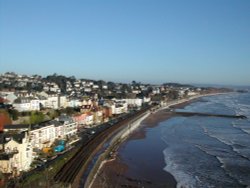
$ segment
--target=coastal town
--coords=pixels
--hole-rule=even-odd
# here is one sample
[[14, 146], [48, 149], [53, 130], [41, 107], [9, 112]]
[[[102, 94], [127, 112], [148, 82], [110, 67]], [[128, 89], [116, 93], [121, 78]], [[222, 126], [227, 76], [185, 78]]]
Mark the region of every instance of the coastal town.
[[18, 74], [12, 72], [8, 72], [0, 75], [0, 180], [2, 185], [14, 178], [20, 178], [24, 173], [41, 168], [44, 164], [48, 164], [66, 153], [70, 153], [73, 149], [82, 144], [91, 138], [99, 131], [105, 130], [105, 127], [110, 126], [120, 119], [147, 108], [151, 106], [159, 106], [163, 107], [171, 101], [177, 101], [205, 94], [228, 91], [225, 89], [220, 89], [200, 87], [173, 83], [167, 83], [159, 85], [145, 84], [134, 81], [130, 83], [120, 83], [108, 82], [101, 80], [77, 79], [73, 76], [69, 77], [55, 74], [45, 77], [38, 75], [31, 76]]
[[165, 1], [136, 1], [132, 0], [120, 1], [99, 0], [95, 1], [43, 0], [0, 0], [0, 188], [204, 188], [250, 188], [250, 32], [250, 0]]

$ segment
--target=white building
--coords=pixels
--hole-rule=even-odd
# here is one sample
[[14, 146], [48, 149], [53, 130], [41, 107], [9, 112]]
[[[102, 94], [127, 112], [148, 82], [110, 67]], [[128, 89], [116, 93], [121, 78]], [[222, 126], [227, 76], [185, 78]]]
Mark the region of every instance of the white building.
[[102, 88], [102, 89], [106, 89], [104, 90], [108, 89], [108, 86], [107, 85], [103, 85]]
[[55, 140], [56, 139], [55, 126], [53, 121], [47, 121], [49, 122], [44, 122], [40, 124], [30, 125], [26, 124], [16, 125], [9, 125], [4, 127], [4, 132], [10, 133], [13, 132], [22, 132], [27, 131], [29, 134], [30, 143], [32, 147], [32, 149], [41, 149], [44, 147], [48, 147], [52, 145], [52, 144]]
[[138, 98], [134, 98], [136, 99], [124, 99], [128, 105], [136, 107], [141, 107], [143, 102], [143, 100]]
[[66, 108], [68, 105], [68, 101], [66, 96], [60, 96], [60, 105], [58, 105], [62, 108]]
[[99, 89], [99, 86], [97, 85], [93, 85], [92, 88], [95, 89]]
[[58, 109], [59, 107], [59, 97], [56, 95], [52, 95], [48, 97], [45, 103], [45, 107], [47, 108]]
[[31, 144], [33, 148], [41, 149], [45, 147], [49, 147], [52, 145], [56, 138], [55, 127], [51, 122], [47, 122], [37, 125], [32, 125], [30, 132], [30, 134]]
[[89, 126], [94, 124], [94, 115], [92, 114], [87, 114], [86, 118], [85, 119], [85, 124]]
[[29, 170], [33, 159], [32, 154], [32, 149], [29, 140], [27, 132], [13, 135], [6, 135], [4, 139], [3, 148], [1, 148], [2, 152], [0, 154], [0, 171], [3, 173], [12, 173], [15, 177], [15, 175], [19, 175], [21, 171], [25, 171]]
[[30, 107], [31, 111], [39, 111], [40, 109], [40, 100], [36, 99], [32, 99], [31, 101], [30, 99]]
[[61, 115], [58, 119], [59, 122], [63, 124], [64, 130], [64, 136], [65, 138], [69, 138], [74, 135], [76, 135], [77, 131], [77, 123], [73, 120], [74, 119], [65, 115]]
[[82, 101], [81, 101], [78, 99], [69, 99], [68, 102], [68, 106], [73, 108], [76, 107], [82, 106]]
[[21, 112], [26, 111], [39, 111], [40, 109], [40, 100], [32, 98], [19, 98], [15, 100], [13, 106], [15, 109]]
[[1, 96], [5, 99], [6, 99], [8, 104], [13, 104], [16, 99], [18, 98], [15, 94], [14, 92], [1, 92]]
[[188, 96], [192, 96], [197, 95], [197, 93], [193, 91], [189, 91], [188, 94]]
[[117, 115], [124, 113], [127, 113], [128, 109], [128, 105], [126, 101], [124, 99], [120, 100], [115, 99], [113, 100], [114, 104], [110, 106], [112, 110], [112, 114]]
[[30, 102], [29, 101], [25, 101], [19, 102], [15, 100], [14, 105], [13, 103], [13, 107], [18, 111], [21, 112], [26, 111], [30, 111]]
[[55, 135], [56, 139], [63, 139], [65, 137], [64, 132], [64, 125], [58, 121], [54, 120], [52, 120], [55, 127]]
[[85, 87], [84, 90], [84, 92], [91, 92], [93, 90], [89, 87]]
[[149, 97], [144, 97], [143, 99], [143, 103], [149, 103], [151, 100], [151, 98]]

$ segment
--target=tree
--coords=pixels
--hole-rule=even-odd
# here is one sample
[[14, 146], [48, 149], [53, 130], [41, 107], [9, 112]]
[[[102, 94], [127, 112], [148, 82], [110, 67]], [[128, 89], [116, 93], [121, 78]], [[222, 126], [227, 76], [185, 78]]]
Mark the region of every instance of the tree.
[[48, 115], [50, 119], [54, 119], [59, 116], [60, 116], [60, 114], [59, 110], [51, 110], [46, 114]]
[[179, 98], [179, 92], [176, 90], [170, 90], [168, 94], [167, 95], [168, 98], [174, 100]]
[[43, 122], [45, 118], [45, 115], [41, 112], [37, 112], [39, 111], [35, 112], [32, 112], [30, 118], [30, 122], [31, 124], [35, 124]]
[[17, 110], [13, 109], [10, 109], [9, 112], [9, 114], [13, 121], [14, 119], [14, 121], [17, 120], [20, 115], [20, 114]]
[[113, 82], [108, 82], [107, 85], [108, 85], [108, 89], [112, 91], [113, 90], [115, 89], [116, 84]]
[[121, 91], [124, 93], [131, 93], [132, 92], [131, 87], [130, 88], [128, 84], [122, 84]]
[[189, 92], [190, 91], [186, 90], [184, 92], [184, 97], [187, 97]]
[[152, 86], [149, 86], [147, 89], [148, 94], [153, 92], [153, 90]]
[[62, 113], [66, 113], [67, 115], [71, 115], [77, 112], [76, 111], [74, 108], [70, 107], [66, 107], [66, 108], [61, 110]]
[[136, 81], [133, 80], [132, 83], [133, 87], [134, 86], [137, 84]]
[[154, 101], [160, 102], [163, 98], [160, 94], [155, 94], [157, 95], [152, 96], [151, 100]]

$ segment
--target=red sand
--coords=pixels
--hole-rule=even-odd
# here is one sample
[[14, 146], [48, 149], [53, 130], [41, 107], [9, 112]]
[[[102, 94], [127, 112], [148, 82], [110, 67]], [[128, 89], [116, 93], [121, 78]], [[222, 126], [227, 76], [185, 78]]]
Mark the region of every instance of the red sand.
[[[104, 187], [110, 188], [127, 187], [134, 188], [145, 187], [151, 188], [160, 187], [176, 187], [176, 182], [174, 178], [170, 173], [164, 172], [165, 176], [164, 177], [164, 185], [160, 186], [158, 183], [156, 186], [155, 182], [151, 182], [146, 180], [136, 179], [138, 177], [130, 177], [128, 173], [128, 165], [123, 162], [118, 153], [118, 155], [115, 160], [109, 161], [104, 164], [99, 171], [97, 176], [92, 185], [92, 188], [106, 188]], [[161, 122], [174, 116], [172, 113], [165, 110], [162, 110], [149, 116], [142, 122], [143, 126], [141, 127], [130, 136], [125, 143], [124, 143], [119, 147], [123, 147], [123, 144], [132, 140], [144, 139], [146, 135], [145, 127], [150, 128], [157, 126]], [[175, 108], [182, 108], [194, 101], [189, 101], [184, 103], [173, 106]]]

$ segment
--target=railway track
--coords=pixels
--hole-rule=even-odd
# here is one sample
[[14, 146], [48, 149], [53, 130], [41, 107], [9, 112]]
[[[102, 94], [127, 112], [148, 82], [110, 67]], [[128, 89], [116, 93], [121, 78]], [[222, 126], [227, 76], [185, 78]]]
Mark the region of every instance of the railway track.
[[96, 136], [91, 139], [84, 144], [83, 145], [75, 155], [68, 161], [54, 177], [55, 182], [60, 182], [66, 184], [72, 184], [80, 171], [81, 170], [86, 170], [91, 158], [95, 153], [96, 152], [98, 147], [99, 147], [109, 138], [113, 135], [113, 133], [129, 123], [144, 113], [152, 107], [148, 107], [144, 109], [143, 109], [128, 117], [119, 121], [110, 127], [108, 127], [104, 130], [98, 133], [96, 133]]

